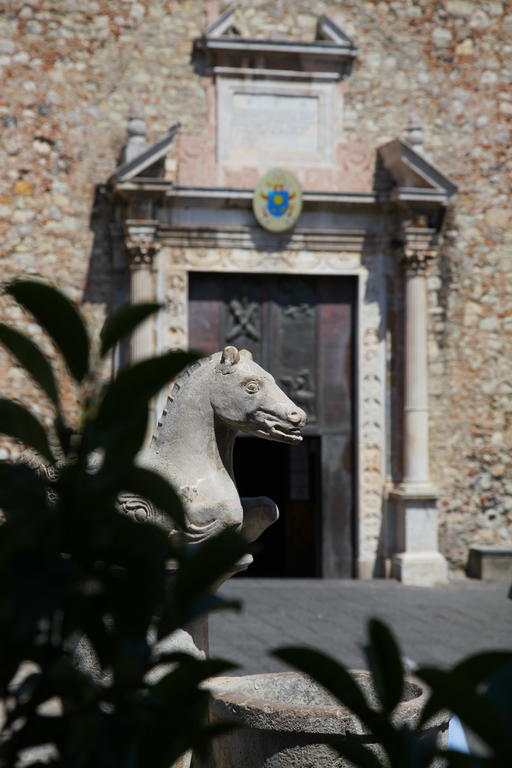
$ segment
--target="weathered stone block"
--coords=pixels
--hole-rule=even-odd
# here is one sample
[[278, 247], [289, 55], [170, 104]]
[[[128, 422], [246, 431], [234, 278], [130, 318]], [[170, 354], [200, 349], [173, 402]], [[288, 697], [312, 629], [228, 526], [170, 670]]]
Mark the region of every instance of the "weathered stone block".
[[512, 583], [512, 547], [488, 546], [476, 546], [470, 548], [469, 552], [468, 565], [467, 571], [469, 576], [487, 581]]

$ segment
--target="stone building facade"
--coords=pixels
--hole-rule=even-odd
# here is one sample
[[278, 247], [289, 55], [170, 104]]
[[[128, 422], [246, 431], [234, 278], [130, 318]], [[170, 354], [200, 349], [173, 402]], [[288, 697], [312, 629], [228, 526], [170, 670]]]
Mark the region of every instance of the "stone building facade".
[[[132, 345], [134, 355], [187, 342], [187, 278], [196, 272], [317, 275], [357, 279], [359, 302], [356, 321], [355, 397], [354, 573], [364, 578], [402, 567], [395, 556], [407, 549], [407, 511], [401, 511], [407, 460], [407, 372], [407, 308], [418, 310], [418, 296], [426, 287], [425, 341], [428, 387], [430, 488], [412, 495], [415, 506], [437, 507], [440, 551], [454, 571], [464, 569], [470, 544], [510, 544], [512, 521], [512, 419], [510, 347], [512, 329], [510, 195], [512, 5], [508, 2], [473, 2], [466, 0], [367, 2], [242, 2], [233, 12], [217, 2], [31, 0], [6, 3], [0, 19], [0, 63], [3, 85], [0, 107], [0, 147], [3, 170], [0, 193], [2, 280], [23, 273], [50, 279], [81, 303], [94, 335], [107, 310], [130, 296], [156, 295], [167, 305], [157, 323]], [[333, 154], [321, 162], [304, 156], [292, 166], [304, 190], [304, 216], [290, 242], [257, 240], [250, 210], [250, 192], [265, 169], [260, 157], [250, 158], [250, 146], [238, 147], [219, 104], [229, 104], [231, 82], [267, 83], [281, 76], [290, 88], [290, 75], [276, 75], [283, 48], [297, 98], [316, 87], [320, 104], [330, 105], [323, 117], [322, 151], [329, 144]], [[3, 353], [0, 359], [4, 394], [28, 401], [42, 418], [50, 417], [39, 395]], [[37, 336], [39, 330], [3, 299], [0, 316]], [[416, 295], [402, 262], [421, 267], [422, 288]], [[328, 47], [337, 48], [337, 78], [324, 60]], [[64, 379], [65, 399], [70, 412], [75, 408], [74, 391]]]

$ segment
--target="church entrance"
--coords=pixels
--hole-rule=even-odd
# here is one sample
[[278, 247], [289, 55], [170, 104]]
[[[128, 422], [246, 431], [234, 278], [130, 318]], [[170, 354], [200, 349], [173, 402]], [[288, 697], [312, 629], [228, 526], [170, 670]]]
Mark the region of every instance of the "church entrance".
[[282, 518], [261, 537], [255, 562], [247, 576], [348, 578], [354, 575], [354, 372], [355, 278], [331, 276], [257, 275], [206, 273], [189, 273], [189, 346], [209, 355], [229, 344], [251, 350], [256, 361], [273, 374], [278, 384], [309, 416], [301, 446], [291, 446], [244, 436], [238, 438], [235, 448], [235, 474], [241, 496], [268, 495], [278, 504]]

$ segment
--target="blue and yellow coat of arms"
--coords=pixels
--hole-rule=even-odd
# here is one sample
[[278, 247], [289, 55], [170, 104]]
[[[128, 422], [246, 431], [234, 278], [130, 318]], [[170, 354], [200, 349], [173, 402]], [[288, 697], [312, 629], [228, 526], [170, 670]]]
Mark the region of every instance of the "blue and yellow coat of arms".
[[280, 169], [273, 169], [263, 176], [256, 187], [253, 198], [253, 208], [256, 218], [262, 227], [273, 232], [285, 231], [293, 226], [300, 215], [302, 204], [301, 189], [296, 177], [288, 171]]

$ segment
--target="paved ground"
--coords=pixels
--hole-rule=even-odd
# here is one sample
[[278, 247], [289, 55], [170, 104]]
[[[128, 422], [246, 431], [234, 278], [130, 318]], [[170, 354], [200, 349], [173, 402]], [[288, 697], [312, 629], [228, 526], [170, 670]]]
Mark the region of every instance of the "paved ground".
[[330, 653], [352, 668], [365, 666], [361, 648], [364, 641], [366, 620], [375, 615], [385, 620], [397, 634], [405, 656], [415, 662], [449, 664], [470, 653], [486, 649], [512, 647], [512, 600], [507, 598], [508, 586], [503, 584], [489, 584], [472, 580], [455, 581], [442, 588], [407, 587], [391, 580], [358, 581], [243, 579], [234, 578], [222, 587], [222, 595], [241, 599], [245, 605], [241, 614], [223, 612], [210, 616], [210, 648], [212, 654], [237, 661], [246, 673], [278, 670], [284, 668], [267, 654], [270, 648], [285, 644], [303, 644], [317, 647]]

